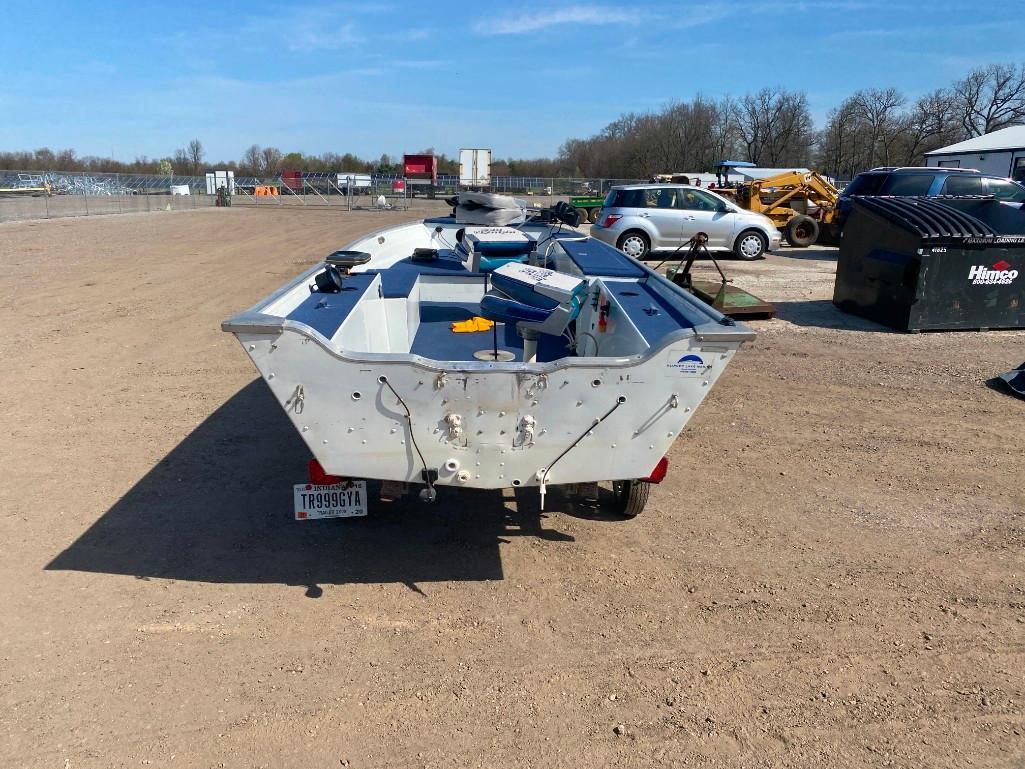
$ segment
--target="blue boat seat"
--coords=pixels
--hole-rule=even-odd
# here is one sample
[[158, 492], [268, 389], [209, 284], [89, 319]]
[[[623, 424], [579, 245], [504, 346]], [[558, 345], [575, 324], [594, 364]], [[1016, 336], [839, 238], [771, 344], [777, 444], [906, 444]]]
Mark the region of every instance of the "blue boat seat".
[[588, 285], [586, 280], [543, 268], [517, 264], [506, 264], [491, 274], [493, 290], [484, 296], [480, 304], [482, 317], [499, 322], [515, 324], [524, 338], [535, 338], [538, 333], [560, 336], [571, 321], [577, 317], [583, 304]]
[[513, 263], [525, 264], [536, 247], [536, 241], [518, 230], [507, 227], [466, 227], [462, 239], [458, 246], [458, 250], [462, 256], [467, 269], [472, 272], [492, 272], [506, 264]]
[[522, 322], [542, 324], [553, 314], [555, 308], [545, 309], [536, 307], [507, 298], [495, 293], [487, 293], [480, 302], [481, 316], [490, 320], [514, 325]]

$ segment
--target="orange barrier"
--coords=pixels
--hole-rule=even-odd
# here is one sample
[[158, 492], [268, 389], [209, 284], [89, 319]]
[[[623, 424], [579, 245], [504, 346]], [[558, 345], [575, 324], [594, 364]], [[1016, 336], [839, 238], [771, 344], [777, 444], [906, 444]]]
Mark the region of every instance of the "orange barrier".
[[265, 185], [258, 185], [254, 187], [254, 197], [268, 197], [279, 196], [280, 192], [279, 188], [277, 186]]

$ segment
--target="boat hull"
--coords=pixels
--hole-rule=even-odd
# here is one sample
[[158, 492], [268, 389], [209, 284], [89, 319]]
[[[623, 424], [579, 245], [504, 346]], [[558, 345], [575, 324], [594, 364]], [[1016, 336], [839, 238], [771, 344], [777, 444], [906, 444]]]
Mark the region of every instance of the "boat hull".
[[678, 338], [641, 358], [576, 360], [544, 365], [492, 364], [445, 366], [426, 359], [402, 361], [350, 359], [297, 329], [283, 328], [273, 333], [239, 332], [235, 334], [314, 456], [328, 473], [345, 477], [424, 483], [424, 470], [437, 472], [437, 484], [489, 489], [538, 485], [545, 472], [548, 485], [648, 477], [732, 358], [742, 340], [707, 340], [694, 335]]

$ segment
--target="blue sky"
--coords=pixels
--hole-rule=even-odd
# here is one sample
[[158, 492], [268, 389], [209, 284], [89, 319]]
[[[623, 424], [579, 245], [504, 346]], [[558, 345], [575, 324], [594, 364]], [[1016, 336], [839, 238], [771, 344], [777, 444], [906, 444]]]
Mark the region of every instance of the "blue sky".
[[195, 137], [204, 141], [208, 159], [236, 159], [252, 143], [311, 153], [350, 151], [369, 158], [433, 147], [452, 156], [462, 146], [492, 147], [497, 157], [551, 156], [566, 138], [590, 135], [623, 112], [652, 110], [671, 100], [742, 93], [775, 84], [806, 90], [816, 119], [857, 88], [896, 86], [912, 97], [948, 83], [980, 63], [1025, 60], [1020, 0], [953, 1], [863, 0], [704, 2], [692, 1], [526, 3], [446, 0], [291, 3], [262, 1], [63, 2], [0, 0], [0, 149], [75, 148], [81, 154], [161, 157]]

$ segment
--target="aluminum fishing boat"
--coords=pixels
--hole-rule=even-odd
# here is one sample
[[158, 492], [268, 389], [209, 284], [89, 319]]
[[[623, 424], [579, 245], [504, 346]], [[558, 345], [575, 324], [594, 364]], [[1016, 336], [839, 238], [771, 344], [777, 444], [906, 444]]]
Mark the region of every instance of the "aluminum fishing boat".
[[[542, 497], [555, 484], [592, 496], [597, 482], [614, 482], [614, 503], [621, 514], [634, 515], [644, 506], [650, 484], [665, 477], [668, 450], [741, 345], [755, 337], [754, 332], [715, 311], [640, 262], [574, 228], [579, 214], [564, 204], [542, 211], [526, 211], [509, 198], [462, 194], [452, 216], [421, 220], [377, 231], [337, 251], [253, 307], [223, 322], [222, 329], [236, 336], [313, 454], [310, 492], [334, 483], [352, 489], [351, 479], [382, 481], [382, 497], [417, 488], [422, 498], [433, 501], [439, 488], [537, 487]], [[342, 509], [354, 503], [344, 495], [300, 500], [297, 486], [297, 517], [319, 517], [307, 507]]]

